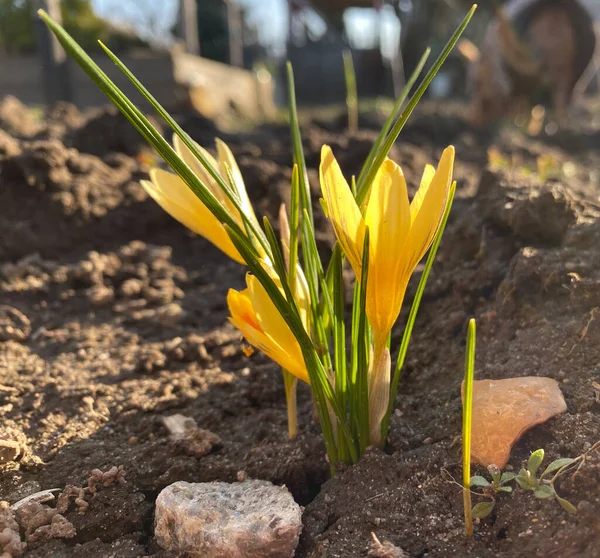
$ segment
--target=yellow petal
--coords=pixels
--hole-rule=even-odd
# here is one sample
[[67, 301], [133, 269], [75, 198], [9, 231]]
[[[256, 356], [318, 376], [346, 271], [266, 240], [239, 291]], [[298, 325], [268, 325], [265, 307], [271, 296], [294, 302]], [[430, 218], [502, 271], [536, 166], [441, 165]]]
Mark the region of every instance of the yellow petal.
[[[247, 282], [253, 286], [241, 292], [231, 289], [228, 294], [227, 300], [231, 315], [230, 321], [240, 330], [248, 342], [260, 350], [286, 370], [305, 382], [309, 381], [307, 372], [299, 345], [295, 339], [292, 346], [280, 345], [277, 333], [263, 329], [263, 324], [256, 311], [256, 299], [252, 293], [258, 293], [261, 298], [261, 288], [266, 297], [266, 293], [260, 284], [252, 284], [252, 276], [247, 276]], [[278, 313], [271, 301], [271, 309], [267, 309], [267, 314]], [[265, 308], [261, 306], [261, 311], [265, 313]], [[272, 323], [268, 319], [266, 323]], [[284, 322], [285, 327], [289, 330]]]
[[326, 203], [328, 216], [332, 224], [337, 238], [357, 277], [361, 277], [362, 253], [365, 230], [365, 224], [349, 186], [343, 175], [339, 166], [329, 146], [324, 145], [321, 152], [320, 177], [321, 190]]
[[175, 219], [194, 232], [204, 237], [233, 259], [241, 263], [245, 262], [233, 244], [222, 224], [221, 224], [178, 176], [160, 169], [153, 169], [150, 174], [151, 182], [142, 180], [142, 185], [151, 197], [168, 213]]
[[[223, 190], [205, 168], [200, 161], [183, 142], [176, 133], [173, 136], [173, 144], [176, 152], [184, 161], [196, 175], [210, 190], [213, 194], [241, 224], [237, 211]], [[195, 142], [196, 148], [200, 151], [207, 161], [217, 173], [221, 173], [219, 165], [212, 155], [205, 149]]]
[[233, 189], [238, 195], [240, 199], [243, 212], [246, 216], [256, 222], [257, 220], [252, 205], [248, 196], [243, 178], [234, 156], [229, 147], [221, 139], [216, 139], [216, 144], [218, 155], [218, 159], [221, 176], [229, 183], [229, 173], [233, 180], [233, 184], [230, 184]]
[[370, 234], [369, 253], [369, 269], [367, 291], [367, 314], [374, 332], [376, 351], [380, 349], [399, 314], [404, 296], [408, 279], [405, 275], [406, 264], [405, 259], [405, 245], [410, 231], [410, 209], [406, 183], [401, 168], [391, 160], [386, 160], [377, 172], [372, 185], [365, 216], [365, 221]]
[[282, 347], [291, 349], [298, 345], [296, 338], [268, 295], [266, 290], [255, 276], [248, 274], [246, 279], [251, 300], [259, 323], [262, 329], [266, 332]]
[[426, 168], [421, 185], [411, 204], [411, 228], [409, 240], [407, 244], [409, 266], [407, 273], [411, 273], [431, 245], [440, 224], [446, 205], [449, 189], [451, 185], [455, 151], [452, 145], [444, 150], [437, 169], [431, 178], [431, 170]]
[[279, 213], [280, 235], [283, 255], [286, 268], [289, 273], [290, 261], [290, 230], [289, 223], [287, 215], [286, 207], [283, 202], [280, 206]]
[[307, 281], [301, 266], [297, 263], [296, 270], [296, 281], [295, 288], [293, 292], [303, 326], [304, 326], [305, 331], [310, 332], [310, 292]]

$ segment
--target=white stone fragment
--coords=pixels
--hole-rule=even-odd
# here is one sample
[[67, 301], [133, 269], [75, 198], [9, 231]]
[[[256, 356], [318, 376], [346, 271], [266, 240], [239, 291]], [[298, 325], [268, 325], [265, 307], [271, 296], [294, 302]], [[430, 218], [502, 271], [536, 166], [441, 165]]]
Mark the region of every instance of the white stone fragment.
[[163, 489], [156, 500], [155, 521], [155, 534], [158, 544], [165, 549], [188, 555], [193, 558], [293, 558], [302, 526], [301, 520], [302, 510], [285, 487], [278, 487], [267, 481], [257, 480], [247, 480], [240, 483], [227, 484], [222, 482], [200, 483], [177, 482]]

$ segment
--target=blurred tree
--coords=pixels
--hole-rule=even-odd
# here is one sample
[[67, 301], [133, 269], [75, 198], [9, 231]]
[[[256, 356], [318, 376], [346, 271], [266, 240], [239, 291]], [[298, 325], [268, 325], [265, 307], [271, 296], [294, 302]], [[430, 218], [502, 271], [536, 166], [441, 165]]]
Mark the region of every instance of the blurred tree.
[[[199, 43], [200, 56], [224, 63], [234, 63], [249, 68], [255, 60], [263, 57], [265, 53], [258, 40], [258, 34], [256, 28], [247, 21], [246, 12], [236, 0], [196, 0]], [[233, 2], [237, 18], [232, 18], [232, 12], [228, 12], [228, 2]], [[236, 29], [230, 29], [230, 24], [237, 23]], [[232, 59], [232, 45], [236, 51]], [[181, 23], [177, 32], [181, 35]], [[232, 37], [236, 41], [231, 41]], [[233, 31], [234, 35], [230, 36]]]
[[[97, 39], [109, 44], [113, 50], [121, 50], [127, 47], [144, 44], [130, 30], [118, 29], [95, 15], [90, 0], [61, 0], [61, 7], [63, 26], [85, 50], [98, 50]], [[0, 0], [0, 52], [7, 54], [34, 52], [37, 48], [34, 23], [32, 18], [36, 17], [34, 8], [35, 4], [34, 0]]]
[[214, 60], [225, 63], [229, 63], [229, 33], [227, 23], [227, 7], [224, 0], [197, 0], [197, 15], [200, 52], [202, 56]]

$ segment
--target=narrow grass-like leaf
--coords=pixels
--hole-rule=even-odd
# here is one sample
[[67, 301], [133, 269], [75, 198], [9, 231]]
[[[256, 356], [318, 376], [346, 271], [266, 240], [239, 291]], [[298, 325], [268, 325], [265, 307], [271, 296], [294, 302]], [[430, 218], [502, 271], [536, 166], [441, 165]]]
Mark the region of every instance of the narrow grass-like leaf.
[[[473, 526], [471, 514], [471, 495], [469, 487], [477, 477], [471, 477], [471, 447], [472, 413], [473, 384], [475, 361], [476, 339], [476, 324], [474, 318], [469, 321], [467, 340], [465, 362], [465, 370], [463, 388], [464, 392], [463, 401], [462, 440], [463, 480], [463, 496], [466, 536], [473, 536]], [[486, 486], [490, 484], [482, 477], [478, 477], [488, 484], [479, 484], [479, 486]]]
[[356, 388], [357, 415], [359, 422], [359, 445], [361, 455], [369, 445], [370, 434], [369, 413], [369, 372], [370, 346], [368, 342], [368, 324], [366, 312], [366, 305], [368, 278], [369, 246], [369, 231], [367, 226], [365, 230], [359, 296], [358, 302], [359, 306], [358, 314], [357, 349], [357, 375]]
[[302, 206], [308, 213], [311, 223], [313, 223], [313, 217], [310, 188], [303, 149], [298, 119], [294, 76], [291, 61], [286, 63], [287, 75], [288, 97], [290, 127], [292, 139], [294, 162], [298, 167], [301, 187], [300, 191]]
[[332, 266], [334, 278], [333, 295], [333, 322], [334, 344], [334, 359], [335, 381], [336, 394], [341, 408], [345, 409], [347, 404], [346, 398], [347, 390], [347, 372], [346, 339], [344, 316], [345, 311], [344, 296], [344, 286], [342, 268], [342, 257], [340, 251], [335, 251], [333, 257], [332, 262]]
[[[250, 270], [257, 278], [266, 291], [269, 297], [290, 328], [294, 336], [298, 340], [306, 365], [312, 389], [319, 412], [319, 416], [328, 454], [334, 466], [337, 461], [337, 452], [335, 438], [328, 410], [328, 404], [338, 419], [337, 426], [339, 434], [351, 439], [351, 434], [347, 424], [345, 415], [337, 403], [332, 386], [328, 379], [327, 374], [315, 350], [313, 343], [304, 328], [299, 317], [294, 301], [288, 302], [277, 286], [262, 265], [260, 261], [236, 231], [229, 228], [228, 232], [234, 244], [246, 262]], [[353, 451], [352, 459], [357, 460], [357, 454]]]
[[419, 86], [381, 146], [370, 167], [363, 177], [363, 180], [358, 183], [357, 203], [360, 207], [365, 199], [376, 173], [378, 169], [384, 161], [409, 117], [446, 59], [464, 31], [466, 27], [473, 15], [477, 6], [474, 4], [441, 53]]
[[[402, 106], [415, 83], [418, 77], [421, 73], [426, 62], [432, 50], [428, 47], [422, 56], [415, 69], [398, 96], [390, 113], [371, 148], [364, 163], [358, 178], [358, 183], [362, 184], [364, 180], [365, 175], [372, 165], [375, 157], [379, 151], [384, 141]], [[356, 181], [353, 181], [352, 190], [356, 198]]]
[[346, 91], [346, 102], [348, 121], [348, 130], [350, 133], [354, 133], [358, 131], [358, 121], [359, 117], [358, 106], [358, 100], [356, 78], [351, 50], [345, 50], [342, 52], [343, 58], [344, 72]]
[[290, 261], [289, 278], [290, 286], [294, 291], [296, 278], [296, 266], [299, 260], [298, 251], [299, 253], [299, 219], [300, 221], [299, 177], [298, 166], [294, 165], [292, 172], [291, 189], [290, 212]]
[[194, 173], [177, 154], [173, 148], [152, 125], [143, 114], [123, 93], [72, 38], [66, 31], [52, 20], [42, 9], [38, 11], [40, 17], [54, 34], [68, 53], [82, 68], [103, 93], [107, 96], [165, 161], [178, 176], [189, 186], [192, 191], [217, 219], [239, 235], [248, 250], [255, 258], [256, 254], [255, 249], [235, 220], [225, 209], [210, 190]]
[[409, 314], [408, 320], [404, 330], [396, 365], [392, 379], [390, 399], [388, 410], [382, 424], [382, 439], [386, 440], [392, 410], [394, 405], [403, 366], [414, 325], [429, 274], [438, 250], [447, 222], [453, 202], [456, 188], [455, 181], [451, 186], [448, 195], [448, 200], [444, 214], [428, 255]]

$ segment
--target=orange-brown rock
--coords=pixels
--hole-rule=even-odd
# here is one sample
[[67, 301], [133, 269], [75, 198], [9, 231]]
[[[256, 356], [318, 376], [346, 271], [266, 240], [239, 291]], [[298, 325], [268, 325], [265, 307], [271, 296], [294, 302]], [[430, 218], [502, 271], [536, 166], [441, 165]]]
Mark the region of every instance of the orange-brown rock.
[[473, 403], [471, 453], [473, 462], [486, 466], [494, 464], [502, 469], [509, 459], [512, 446], [528, 430], [567, 410], [566, 404], [557, 382], [552, 378], [530, 376], [510, 379], [473, 381]]

